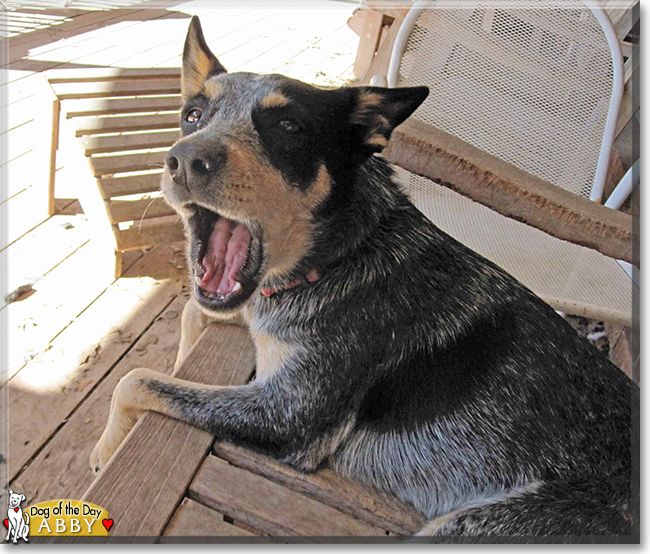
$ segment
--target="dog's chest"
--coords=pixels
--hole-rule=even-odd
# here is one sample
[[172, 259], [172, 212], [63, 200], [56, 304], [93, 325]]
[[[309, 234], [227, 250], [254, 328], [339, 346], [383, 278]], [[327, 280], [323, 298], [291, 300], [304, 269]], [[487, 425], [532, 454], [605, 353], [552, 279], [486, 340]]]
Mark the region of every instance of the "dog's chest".
[[256, 366], [256, 378], [268, 377], [277, 371], [295, 351], [295, 347], [287, 343], [262, 332], [251, 330], [252, 337], [256, 346], [257, 353]]

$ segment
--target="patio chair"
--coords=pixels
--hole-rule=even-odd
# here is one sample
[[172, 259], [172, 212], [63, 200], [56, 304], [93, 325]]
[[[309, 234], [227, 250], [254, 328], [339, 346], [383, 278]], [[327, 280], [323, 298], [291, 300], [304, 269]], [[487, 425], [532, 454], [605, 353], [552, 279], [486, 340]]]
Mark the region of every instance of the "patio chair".
[[180, 69], [171, 68], [143, 69], [100, 68], [96, 69], [52, 70], [45, 75], [55, 95], [49, 195], [50, 214], [54, 208], [54, 190], [57, 150], [62, 150], [66, 165], [74, 168], [74, 175], [82, 208], [96, 229], [96, 234], [115, 254], [115, 274], [118, 278], [122, 272], [122, 256], [124, 252], [184, 239], [182, 225], [174, 210], [165, 202], [160, 193], [160, 180], [166, 152], [179, 137]]
[[603, 29], [613, 30], [600, 9], [579, 9], [575, 4], [551, 8], [536, 0], [530, 0], [524, 8], [463, 4], [463, 8], [439, 8], [420, 0], [410, 9], [396, 37], [387, 74], [374, 76], [370, 84], [381, 86], [429, 85], [431, 94], [411, 119], [396, 130], [383, 156], [398, 166], [401, 182], [417, 206], [440, 228], [510, 272], [557, 310], [631, 327], [634, 282], [630, 279], [633, 245], [631, 216], [611, 208], [618, 208], [638, 174], [638, 166], [633, 168], [608, 204], [601, 205], [622, 89], [622, 58], [616, 37], [608, 39]]

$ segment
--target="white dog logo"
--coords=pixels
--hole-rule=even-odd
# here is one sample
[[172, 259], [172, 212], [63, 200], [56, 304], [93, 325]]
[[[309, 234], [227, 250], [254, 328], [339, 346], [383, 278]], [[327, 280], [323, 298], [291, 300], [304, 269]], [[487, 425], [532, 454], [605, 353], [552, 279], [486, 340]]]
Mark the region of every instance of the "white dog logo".
[[24, 494], [19, 494], [15, 493], [11, 490], [9, 490], [8, 513], [6, 523], [8, 528], [8, 532], [5, 540], [8, 541], [13, 532], [13, 543], [17, 543], [21, 537], [25, 542], [29, 542], [27, 538], [29, 531], [29, 515], [25, 513], [25, 519], [23, 516], [23, 512], [20, 505], [26, 498]]

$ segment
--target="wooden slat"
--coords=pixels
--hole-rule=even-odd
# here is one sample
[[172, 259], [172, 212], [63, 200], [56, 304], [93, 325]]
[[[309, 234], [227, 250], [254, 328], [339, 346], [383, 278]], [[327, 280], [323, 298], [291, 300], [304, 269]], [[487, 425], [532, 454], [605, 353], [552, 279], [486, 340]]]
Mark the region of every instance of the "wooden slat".
[[95, 99], [68, 101], [62, 103], [67, 118], [72, 118], [90, 116], [118, 114], [141, 113], [148, 113], [160, 111], [166, 111], [179, 110], [182, 103], [180, 95], [169, 95], [167, 96], [158, 96], [120, 99]]
[[129, 154], [113, 156], [93, 157], [89, 158], [90, 165], [94, 176], [98, 177], [106, 175], [111, 175], [121, 173], [141, 171], [163, 168], [165, 158], [167, 151], [159, 152], [135, 154]]
[[76, 83], [67, 83], [53, 84], [52, 86], [56, 95], [60, 100], [117, 97], [122, 96], [151, 95], [174, 94], [180, 93], [180, 82], [177, 80], [168, 80], [162, 79], [155, 81], [144, 80], [104, 82]]
[[414, 173], [439, 181], [444, 185], [502, 214], [537, 228], [557, 238], [596, 250], [607, 256], [632, 262], [633, 237], [631, 216], [608, 208], [572, 194], [498, 159], [450, 134], [427, 124], [411, 119], [396, 129], [384, 153], [387, 160]]
[[230, 465], [214, 456], [208, 456], [189, 487], [189, 497], [218, 511], [262, 533], [273, 536], [385, 536], [385, 531], [362, 522], [335, 509], [246, 470]]
[[214, 446], [213, 451], [215, 455], [234, 465], [253, 472], [340, 510], [372, 525], [402, 535], [408, 535], [416, 533], [425, 525], [425, 520], [414, 508], [396, 499], [357, 482], [353, 482], [340, 476], [328, 469], [323, 469], [315, 473], [302, 473], [271, 458], [220, 440]]
[[114, 200], [107, 203], [110, 218], [112, 223], [132, 221], [138, 222], [143, 219], [149, 219], [167, 216], [175, 215], [176, 213], [165, 201], [162, 197], [135, 200]]
[[353, 73], [357, 79], [362, 79], [370, 67], [378, 46], [383, 24], [384, 15], [376, 11], [365, 9], [358, 12], [363, 19], [363, 23], [360, 35], [360, 40], [353, 68]]
[[45, 76], [50, 83], [54, 84], [109, 81], [148, 80], [153, 80], [157, 81], [169, 79], [180, 79], [181, 73], [180, 68], [85, 68], [81, 69], [56, 69], [45, 72]]
[[[83, 496], [84, 500], [95, 503], [108, 510], [115, 522], [110, 536], [135, 536], [156, 537], [160, 535], [183, 497], [185, 491], [211, 446], [214, 438], [207, 432], [153, 412], [147, 412], [142, 417], [94, 483]], [[216, 324], [207, 328], [177, 373], [178, 378], [223, 386], [243, 384], [249, 379], [255, 365], [255, 350], [247, 331], [239, 326]]]
[[134, 133], [104, 136], [99, 136], [93, 135], [82, 138], [81, 143], [86, 155], [148, 149], [172, 146], [179, 137], [179, 130], [172, 130], [170, 131], [161, 131], [149, 133]]
[[75, 135], [78, 137], [85, 135], [89, 135], [103, 133], [112, 133], [132, 131], [163, 129], [179, 129], [179, 117], [178, 113], [167, 113], [165, 114], [159, 114], [128, 116], [98, 117], [81, 117], [72, 119], [70, 123], [75, 130]]
[[104, 199], [134, 194], [138, 194], [152, 192], [160, 190], [161, 172], [141, 175], [135, 175], [123, 177], [114, 177], [99, 179], [97, 181], [101, 194]]
[[365, 85], [369, 84], [373, 76], [378, 75], [386, 76], [388, 71], [389, 64], [394, 44], [401, 25], [404, 20], [400, 18], [396, 18], [391, 25], [389, 31], [385, 33], [385, 37], [379, 46], [375, 55], [360, 83]]
[[152, 245], [182, 240], [185, 238], [182, 225], [179, 216], [175, 215], [173, 216], [163, 217], [136, 222], [129, 229], [119, 230], [114, 226], [115, 237], [118, 251], [126, 251]]
[[165, 529], [163, 535], [168, 536], [193, 536], [212, 537], [216, 536], [223, 537], [251, 537], [256, 535], [248, 531], [224, 521], [223, 515], [199, 503], [187, 498], [185, 498], [174, 514], [170, 522]]

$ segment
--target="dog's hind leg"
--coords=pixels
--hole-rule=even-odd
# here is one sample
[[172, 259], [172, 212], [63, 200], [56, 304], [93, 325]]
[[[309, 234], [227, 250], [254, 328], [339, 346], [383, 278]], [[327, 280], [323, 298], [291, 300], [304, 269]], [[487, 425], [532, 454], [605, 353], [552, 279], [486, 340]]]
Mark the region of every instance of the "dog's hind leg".
[[520, 537], [544, 535], [570, 536], [623, 535], [638, 534], [638, 526], [635, 532], [630, 511], [630, 503], [624, 492], [630, 492], [630, 483], [624, 479], [612, 479], [611, 481], [574, 483], [556, 482], [542, 484], [537, 491], [513, 495], [503, 500], [449, 513], [430, 521], [420, 532], [418, 536], [516, 536]]

